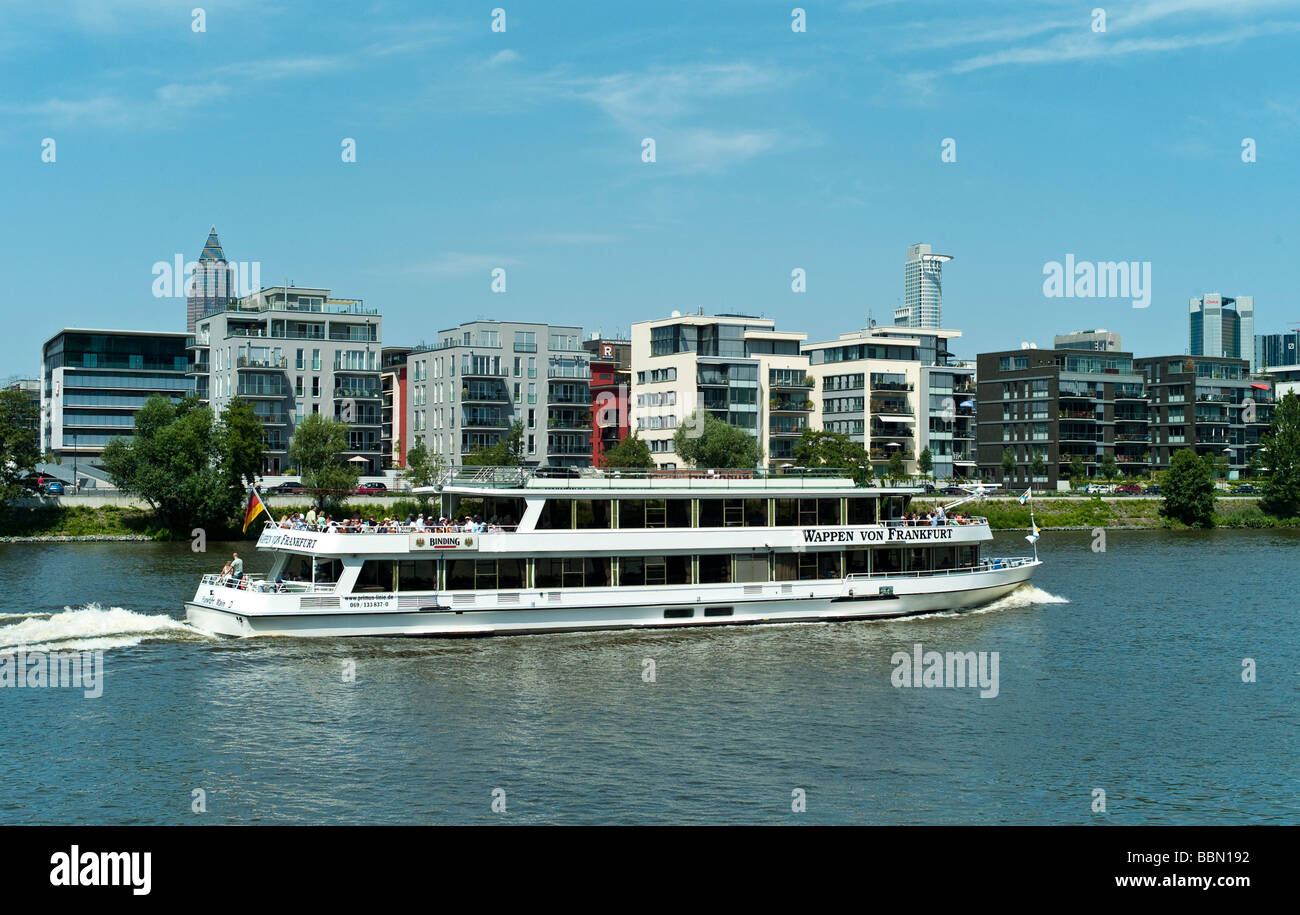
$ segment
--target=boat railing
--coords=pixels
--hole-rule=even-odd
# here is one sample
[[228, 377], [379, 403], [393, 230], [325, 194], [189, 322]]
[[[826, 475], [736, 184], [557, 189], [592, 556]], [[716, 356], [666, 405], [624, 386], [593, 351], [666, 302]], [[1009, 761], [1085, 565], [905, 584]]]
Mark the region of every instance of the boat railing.
[[297, 531], [316, 534], [333, 533], [352, 535], [360, 534], [381, 535], [436, 534], [472, 534], [513, 532], [517, 530], [518, 525], [504, 525], [496, 523], [485, 523], [483, 530], [466, 530], [463, 525], [440, 525], [427, 523], [422, 527], [403, 523], [386, 525], [378, 524], [368, 526], [354, 525], [350, 522], [346, 524], [338, 524], [332, 529], [309, 525], [298, 527], [284, 521], [274, 522], [269, 521], [264, 524], [263, 531]]
[[201, 579], [201, 585], [227, 588], [237, 590], [259, 592], [292, 593], [333, 593], [336, 587], [335, 583], [321, 583], [290, 581], [272, 582], [267, 580], [264, 575], [250, 573], [237, 578], [216, 574], [204, 574]]
[[846, 583], [875, 580], [883, 578], [922, 578], [946, 575], [1008, 570], [1032, 564], [1037, 561], [1030, 557], [1007, 557], [981, 560], [977, 565], [930, 571], [896, 572], [850, 573], [845, 579]]
[[[439, 490], [447, 486], [463, 486], [501, 488], [522, 488], [528, 486], [562, 489], [622, 488], [639, 482], [672, 481], [690, 488], [694, 486], [712, 489], [725, 488], [734, 483], [739, 488], [753, 489], [756, 484], [775, 487], [819, 489], [843, 481], [851, 481], [852, 471], [844, 468], [730, 469], [697, 469], [691, 468], [657, 469], [538, 468], [527, 467], [461, 466], [443, 470], [433, 487], [419, 487], [417, 491]], [[917, 489], [910, 481], [873, 480], [868, 484], [874, 488]]]

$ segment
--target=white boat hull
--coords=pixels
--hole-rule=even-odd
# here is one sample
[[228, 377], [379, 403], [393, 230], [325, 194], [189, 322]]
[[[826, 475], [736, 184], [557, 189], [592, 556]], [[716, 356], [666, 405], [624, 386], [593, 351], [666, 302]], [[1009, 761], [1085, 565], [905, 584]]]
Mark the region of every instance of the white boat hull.
[[373, 610], [303, 607], [296, 596], [225, 589], [220, 593], [204, 587], [186, 606], [188, 621], [209, 634], [237, 637], [268, 636], [323, 637], [378, 636], [461, 637], [591, 630], [656, 629], [688, 626], [807, 622], [886, 618], [980, 607], [997, 600], [1028, 580], [1039, 563], [1035, 561], [1005, 568], [930, 576], [879, 577], [840, 581], [775, 582], [758, 585], [702, 585], [655, 588], [576, 589], [565, 592], [526, 591], [507, 594], [446, 593], [407, 598], [407, 607]]

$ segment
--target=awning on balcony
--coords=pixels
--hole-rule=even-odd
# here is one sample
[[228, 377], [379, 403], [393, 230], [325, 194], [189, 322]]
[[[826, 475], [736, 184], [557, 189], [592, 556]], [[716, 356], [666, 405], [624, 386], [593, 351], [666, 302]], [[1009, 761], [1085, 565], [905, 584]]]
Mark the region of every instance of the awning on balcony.
[[917, 421], [914, 416], [899, 414], [876, 414], [875, 417], [882, 421], [887, 422], [914, 423]]

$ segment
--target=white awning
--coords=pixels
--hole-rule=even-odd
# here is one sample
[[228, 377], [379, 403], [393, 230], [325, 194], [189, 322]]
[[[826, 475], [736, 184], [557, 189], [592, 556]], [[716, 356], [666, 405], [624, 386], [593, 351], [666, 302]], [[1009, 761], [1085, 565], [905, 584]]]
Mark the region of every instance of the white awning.
[[916, 420], [914, 416], [898, 414], [877, 414], [876, 417], [882, 421], [889, 422], [911, 423], [915, 424]]

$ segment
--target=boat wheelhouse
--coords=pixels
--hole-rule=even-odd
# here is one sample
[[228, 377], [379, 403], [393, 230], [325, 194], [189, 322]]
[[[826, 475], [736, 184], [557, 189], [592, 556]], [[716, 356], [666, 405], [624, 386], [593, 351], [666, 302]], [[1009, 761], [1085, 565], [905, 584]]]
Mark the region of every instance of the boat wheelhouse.
[[203, 631], [226, 635], [346, 635], [470, 636], [515, 633], [880, 618], [975, 607], [997, 600], [1030, 578], [1038, 558], [986, 558], [981, 551], [993, 539], [986, 520], [952, 513], [929, 522], [905, 517], [916, 488], [856, 486], [850, 479], [811, 473], [772, 475], [732, 471], [586, 472], [557, 478], [520, 468], [465, 468], [427, 492], [442, 516], [491, 519], [476, 525], [438, 528], [436, 519], [353, 530], [268, 522], [256, 544], [275, 558], [265, 577], [204, 576], [187, 609], [188, 620]]

